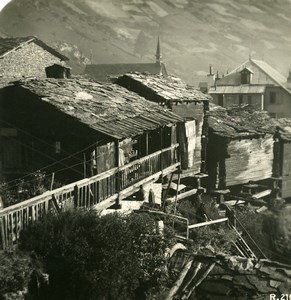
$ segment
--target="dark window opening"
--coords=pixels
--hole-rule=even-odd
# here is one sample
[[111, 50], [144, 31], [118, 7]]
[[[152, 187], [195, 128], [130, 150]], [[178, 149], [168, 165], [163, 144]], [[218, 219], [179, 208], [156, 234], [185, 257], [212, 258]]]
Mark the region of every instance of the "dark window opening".
[[242, 105], [243, 103], [243, 95], [239, 95], [239, 105]]
[[251, 105], [252, 103], [252, 96], [248, 96], [248, 104]]
[[241, 73], [241, 84], [250, 84], [250, 73], [246, 72], [242, 72], [244, 73]]
[[276, 93], [274, 92], [270, 92], [270, 104], [275, 104], [276, 102]]
[[218, 105], [223, 106], [223, 96], [224, 95], [220, 94], [218, 96]]

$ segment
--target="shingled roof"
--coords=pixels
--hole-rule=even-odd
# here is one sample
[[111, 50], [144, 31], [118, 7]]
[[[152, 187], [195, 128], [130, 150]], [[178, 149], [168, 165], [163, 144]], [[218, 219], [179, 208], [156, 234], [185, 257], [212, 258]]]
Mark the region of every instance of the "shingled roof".
[[106, 83], [99, 83], [95, 81], [81, 77], [70, 79], [53, 79], [35, 80], [37, 79], [18, 81], [15, 84], [27, 89], [38, 96], [41, 100], [53, 106], [64, 113], [73, 117], [79, 121], [98, 131], [118, 139], [141, 134], [147, 130], [152, 130], [167, 125], [178, 122], [183, 122], [182, 118], [172, 113], [168, 110], [137, 95], [117, 85]]
[[26, 37], [0, 38], [0, 58], [10, 53], [11, 52], [16, 50], [26, 44], [33, 42], [35, 43], [49, 52], [64, 61], [69, 60], [68, 58], [46, 44], [36, 37], [32, 36], [28, 36]]
[[[168, 101], [185, 102], [209, 101], [211, 98], [210, 96], [203, 93], [198, 89], [188, 85], [179, 78], [174, 76], [169, 75], [165, 76], [161, 75], [155, 75], [136, 73], [128, 73], [121, 77], [115, 82], [118, 84], [123, 85], [123, 82], [130, 81], [135, 82], [148, 89], [152, 93], [156, 96], [156, 102], [166, 102]], [[151, 99], [153, 101], [155, 100]]]
[[262, 136], [268, 133], [274, 134], [275, 128], [274, 124], [269, 116], [267, 112], [263, 111], [256, 110], [250, 106], [242, 107], [237, 107], [227, 108], [217, 107], [212, 105], [209, 112], [207, 113], [209, 126], [215, 134], [220, 136], [232, 138], [252, 137], [257, 136]]

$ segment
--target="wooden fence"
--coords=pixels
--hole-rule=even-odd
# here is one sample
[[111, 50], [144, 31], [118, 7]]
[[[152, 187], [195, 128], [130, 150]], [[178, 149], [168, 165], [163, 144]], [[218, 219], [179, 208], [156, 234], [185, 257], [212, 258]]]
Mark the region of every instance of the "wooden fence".
[[176, 152], [178, 144], [154, 153], [119, 168], [114, 168], [102, 173], [89, 178], [84, 179], [54, 190], [46, 192], [43, 194], [17, 204], [7, 207], [0, 211], [0, 221], [2, 248], [7, 251], [12, 248], [19, 238], [20, 232], [33, 222], [41, 219], [50, 212], [61, 211], [77, 208], [88, 208], [112, 197], [118, 198], [118, 193], [130, 186], [178, 162]]

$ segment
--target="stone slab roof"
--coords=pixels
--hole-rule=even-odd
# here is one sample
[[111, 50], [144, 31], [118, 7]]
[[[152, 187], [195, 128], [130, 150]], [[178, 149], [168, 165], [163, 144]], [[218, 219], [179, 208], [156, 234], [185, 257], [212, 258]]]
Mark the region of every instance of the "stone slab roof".
[[273, 134], [275, 133], [275, 127], [272, 121], [267, 112], [263, 111], [256, 110], [250, 106], [242, 107], [234, 107], [225, 109], [225, 108], [214, 106], [212, 105], [209, 112], [207, 113], [209, 126], [215, 134], [224, 137], [232, 138], [234, 139], [238, 138], [247, 137], [262, 136], [268, 133]]
[[185, 250], [178, 250], [171, 259], [170, 263], [170, 267], [174, 267], [177, 272], [181, 271], [190, 258], [194, 259], [192, 265], [199, 264], [201, 270], [212, 264], [216, 266], [208, 273], [206, 278], [203, 278], [203, 272], [197, 272], [196, 277], [194, 278], [195, 282], [203, 281], [200, 284], [195, 290], [195, 295], [200, 299], [238, 299], [236, 296], [240, 299], [269, 299], [270, 294], [277, 294], [290, 293], [291, 285], [291, 266], [277, 262], [264, 259], [257, 261], [246, 258], [236, 256], [216, 255], [210, 256], [193, 254]]
[[0, 38], [0, 58], [8, 54], [13, 51], [17, 50], [18, 48], [23, 46], [26, 44], [33, 42], [40, 46], [49, 52], [62, 60], [66, 61], [69, 60], [68, 58], [49, 46], [36, 37], [32, 36], [28, 36], [26, 37]]
[[157, 128], [178, 122], [183, 122], [184, 120], [170, 111], [135, 94], [117, 85], [106, 83], [101, 83], [82, 77], [78, 77], [71, 79], [45, 79], [41, 80], [33, 79], [14, 82], [14, 84], [28, 90], [39, 97], [39, 99], [53, 106], [64, 113], [73, 117], [79, 121], [98, 131], [118, 139], [141, 134], [147, 130], [153, 130]]
[[279, 137], [283, 140], [287, 142], [291, 142], [291, 119], [289, 118], [281, 118], [277, 119], [274, 119], [275, 125], [277, 126], [277, 130], [279, 134]]
[[125, 79], [130, 79], [142, 85], [147, 88], [152, 92], [157, 95], [157, 101], [161, 101], [165, 102], [169, 101], [186, 102], [208, 101], [212, 98], [210, 96], [203, 93], [198, 89], [188, 85], [179, 78], [174, 76], [169, 75], [165, 76], [161, 75], [155, 75], [136, 73], [129, 73], [131, 74], [126, 74], [118, 79], [117, 82], [118, 83]]

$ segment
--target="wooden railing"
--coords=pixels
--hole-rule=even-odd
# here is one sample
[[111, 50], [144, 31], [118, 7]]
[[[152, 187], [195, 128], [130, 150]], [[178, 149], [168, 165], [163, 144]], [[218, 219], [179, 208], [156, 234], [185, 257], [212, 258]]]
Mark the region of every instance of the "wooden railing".
[[21, 231], [34, 221], [42, 219], [45, 215], [51, 212], [65, 211], [71, 209], [84, 207], [87, 208], [109, 199], [118, 197], [118, 193], [132, 185], [176, 163], [177, 159], [176, 152], [178, 145], [173, 146], [156, 152], [119, 168], [114, 168], [92, 177], [81, 180], [57, 189], [48, 192], [17, 204], [7, 207], [0, 211], [0, 223], [2, 247], [5, 251], [13, 247], [13, 244], [17, 242]]
[[119, 170], [120, 188], [121, 190], [137, 182], [170, 166], [177, 161], [175, 148], [170, 147], [154, 153], [140, 159], [124, 166], [120, 167]]

